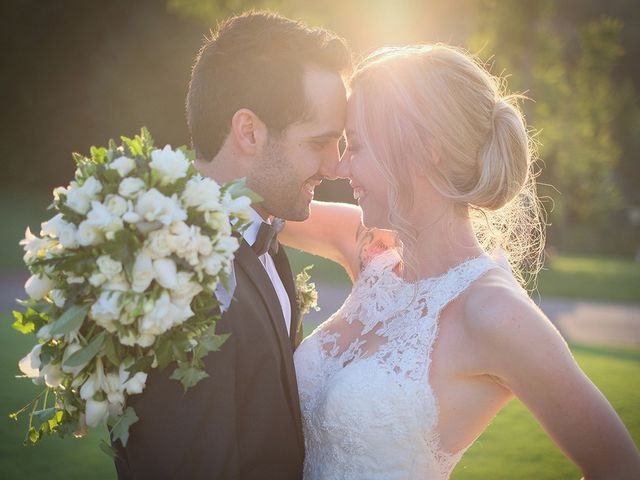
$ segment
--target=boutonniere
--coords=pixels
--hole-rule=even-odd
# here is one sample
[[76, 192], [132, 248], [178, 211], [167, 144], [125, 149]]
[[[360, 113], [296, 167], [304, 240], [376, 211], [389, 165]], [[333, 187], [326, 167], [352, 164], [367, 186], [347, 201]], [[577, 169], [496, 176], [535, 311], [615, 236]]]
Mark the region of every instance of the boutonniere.
[[296, 277], [296, 302], [301, 316], [307, 313], [312, 309], [319, 312], [320, 308], [317, 304], [318, 294], [316, 288], [315, 283], [308, 281], [311, 279], [309, 272], [313, 267], [313, 265], [307, 265]]

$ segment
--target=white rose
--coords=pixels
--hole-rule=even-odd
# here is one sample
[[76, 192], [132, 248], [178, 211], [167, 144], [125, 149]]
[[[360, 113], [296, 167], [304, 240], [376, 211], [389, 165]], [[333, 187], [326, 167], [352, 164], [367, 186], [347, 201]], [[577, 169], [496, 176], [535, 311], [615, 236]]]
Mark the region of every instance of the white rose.
[[132, 271], [132, 289], [136, 292], [144, 292], [149, 286], [151, 282], [155, 277], [155, 270], [154, 270], [151, 257], [142, 249], [136, 256]]
[[124, 177], [135, 168], [135, 161], [125, 156], [122, 156], [115, 159], [109, 164], [108, 163], [108, 168], [112, 169], [117, 171], [120, 177]]
[[198, 235], [196, 239], [197, 249], [199, 254], [205, 257], [210, 255], [213, 250], [213, 245], [209, 237], [202, 235]]
[[182, 271], [177, 274], [177, 286], [171, 290], [171, 297], [172, 303], [179, 307], [183, 308], [189, 306], [194, 296], [200, 293], [203, 289], [200, 284], [191, 281], [193, 274], [189, 272], [184, 272]]
[[171, 197], [167, 197], [155, 189], [150, 189], [139, 197], [135, 207], [135, 211], [144, 221], [149, 222], [159, 221], [165, 225], [169, 225], [175, 221], [183, 221], [187, 219], [187, 213], [182, 209], [176, 194]]
[[67, 191], [66, 198], [66, 206], [67, 206], [76, 212], [80, 214], [86, 214], [89, 209], [90, 205], [90, 199], [77, 187], [72, 187], [75, 182], [71, 182], [71, 188]]
[[145, 183], [142, 179], [134, 177], [123, 178], [119, 185], [118, 192], [122, 197], [130, 198], [134, 196], [138, 193], [145, 188]]
[[43, 344], [37, 344], [25, 357], [21, 359], [18, 365], [21, 372], [25, 375], [30, 378], [36, 378], [40, 377], [40, 367], [41, 369], [40, 352]]
[[174, 182], [178, 179], [186, 176], [189, 165], [189, 161], [180, 150], [173, 151], [168, 144], [161, 150], [157, 149], [151, 152], [151, 156], [152, 160], [149, 165], [157, 173], [162, 185], [166, 185]]
[[153, 261], [153, 266], [155, 273], [155, 278], [162, 287], [169, 289], [175, 288], [177, 283], [177, 268], [176, 264], [172, 259], [166, 258], [160, 258]]
[[96, 262], [100, 272], [108, 279], [112, 278], [124, 270], [121, 262], [114, 260], [108, 255], [101, 255]]
[[82, 186], [80, 188], [84, 194], [91, 200], [95, 199], [98, 193], [102, 192], [102, 185], [95, 177], [91, 176], [86, 179]]
[[77, 237], [78, 243], [83, 246], [87, 246], [99, 244], [103, 238], [102, 234], [95, 225], [94, 225], [87, 220], [85, 220], [78, 225]]
[[220, 199], [220, 188], [216, 182], [208, 178], [204, 178], [200, 176], [192, 177], [186, 184], [185, 188], [181, 196], [183, 203], [188, 207], [196, 207], [198, 211], [211, 210], [218, 210], [221, 208]]
[[169, 256], [172, 252], [173, 248], [172, 238], [170, 232], [166, 229], [161, 229], [149, 233], [147, 241], [145, 242], [145, 246], [148, 253], [152, 258], [160, 258]]
[[96, 201], [91, 201], [91, 209], [87, 214], [87, 222], [97, 228], [106, 232], [114, 232], [123, 228], [123, 224], [122, 219], [113, 215], [104, 204]]
[[90, 313], [92, 318], [96, 321], [96, 323], [112, 333], [116, 331], [115, 325], [113, 322], [119, 318], [121, 309], [122, 308], [119, 304], [119, 300], [122, 293], [120, 292], [108, 291], [103, 291], [96, 302], [92, 305]]
[[41, 375], [44, 376], [45, 381], [46, 385], [52, 388], [56, 388], [60, 386], [63, 378], [63, 373], [58, 362], [55, 364], [48, 364], [41, 368]]
[[36, 300], [40, 300], [46, 295], [53, 289], [54, 285], [53, 281], [47, 276], [43, 274], [42, 276], [33, 275], [29, 278], [25, 284], [25, 290], [28, 295], [32, 298]]
[[100, 401], [90, 398], [86, 401], [85, 416], [86, 424], [90, 427], [96, 427], [103, 424], [107, 421], [109, 414], [109, 404], [107, 400]]
[[123, 197], [118, 195], [111, 194], [106, 196], [105, 203], [106, 207], [109, 212], [114, 216], [118, 217], [122, 217], [128, 208], [127, 201]]

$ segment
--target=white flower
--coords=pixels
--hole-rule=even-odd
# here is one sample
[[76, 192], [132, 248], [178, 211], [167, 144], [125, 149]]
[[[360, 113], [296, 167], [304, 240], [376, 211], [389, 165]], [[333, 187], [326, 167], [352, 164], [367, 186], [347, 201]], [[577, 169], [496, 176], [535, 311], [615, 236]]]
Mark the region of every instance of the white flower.
[[52, 388], [56, 388], [60, 386], [63, 378], [63, 373], [60, 367], [61, 367], [59, 363], [53, 364], [48, 364], [41, 368], [41, 375], [44, 376], [45, 381], [46, 385]]
[[55, 289], [51, 291], [49, 295], [54, 304], [59, 308], [63, 307], [66, 300], [65, 292], [59, 289]]
[[33, 275], [29, 278], [25, 284], [25, 290], [28, 295], [32, 298], [38, 300], [42, 299], [46, 295], [51, 291], [54, 286], [53, 281], [47, 276], [43, 274], [42, 276]]
[[152, 334], [140, 334], [136, 340], [136, 343], [140, 346], [144, 348], [145, 347], [150, 347], [155, 341], [155, 336]]
[[161, 258], [169, 256], [172, 252], [172, 240], [171, 235], [168, 229], [164, 228], [149, 233], [145, 246], [149, 255], [153, 258]]
[[112, 194], [108, 194], [105, 200], [105, 205], [108, 211], [114, 216], [118, 217], [122, 217], [127, 211], [128, 207], [127, 202], [122, 196]]
[[225, 192], [221, 202], [226, 211], [229, 213], [244, 219], [248, 219], [250, 215], [251, 201], [250, 197], [244, 196], [240, 196], [236, 198], [232, 198], [229, 192]]
[[56, 216], [41, 224], [41, 235], [57, 238], [62, 246], [65, 248], [78, 248], [77, 233], [77, 229], [75, 225], [64, 220], [62, 214], [57, 214]]
[[107, 400], [100, 401], [90, 398], [86, 400], [85, 417], [87, 426], [92, 427], [96, 427], [103, 424], [107, 421], [109, 414], [109, 404]]
[[153, 261], [153, 266], [155, 273], [155, 278], [162, 287], [169, 289], [175, 288], [177, 283], [177, 268], [176, 264], [172, 259], [166, 258], [160, 258]]
[[[156, 302], [152, 311], [143, 316], [139, 324], [139, 330], [142, 335], [160, 335], [174, 326], [182, 323], [194, 314], [188, 306], [182, 308], [175, 305], [171, 302], [169, 295], [165, 290]], [[137, 341], [140, 345], [141, 338]]]
[[203, 259], [202, 264], [206, 273], [213, 276], [217, 275], [222, 268], [223, 264], [222, 262], [223, 260], [219, 255], [215, 254], [207, 257]]
[[95, 272], [97, 273], [93, 273], [89, 279], [89, 283], [94, 287], [98, 287], [104, 283], [107, 279], [105, 275], [99, 272]]
[[101, 383], [103, 375], [103, 369], [101, 361], [99, 367], [96, 363], [96, 372], [91, 373], [80, 389], [80, 396], [83, 400], [87, 400], [93, 397], [101, 388]]
[[77, 237], [79, 244], [83, 246], [87, 246], [99, 244], [102, 241], [103, 237], [102, 233], [99, 231], [97, 227], [87, 220], [85, 220], [78, 225]]
[[178, 179], [186, 176], [189, 165], [189, 161], [180, 150], [173, 151], [168, 144], [161, 150], [157, 149], [151, 152], [151, 156], [152, 160], [149, 164], [152, 170], [156, 171], [160, 179], [162, 185], [166, 185], [174, 182]]
[[176, 305], [183, 308], [189, 306], [194, 297], [202, 291], [203, 287], [198, 283], [191, 281], [193, 274], [189, 272], [180, 271], [177, 275], [177, 285], [171, 290], [171, 301]]
[[204, 219], [207, 225], [218, 232], [222, 236], [227, 236], [231, 235], [231, 227], [228, 214], [223, 211], [216, 211], [212, 212], [206, 211], [204, 214]]
[[71, 182], [69, 189], [66, 192], [66, 205], [78, 213], [82, 214], [86, 214], [92, 201], [96, 199], [97, 194], [102, 190], [102, 184], [94, 177], [92, 176], [85, 180], [82, 186], [78, 186], [77, 182]]
[[102, 388], [106, 395], [109, 405], [110, 414], [114, 415], [118, 415], [122, 413], [122, 407], [124, 403], [124, 387], [120, 380], [120, 375], [114, 372], [106, 374], [103, 381]]
[[135, 168], [135, 161], [132, 159], [125, 156], [120, 156], [112, 161], [108, 166], [108, 168], [112, 169], [117, 171], [120, 177], [124, 177]]
[[216, 182], [209, 178], [205, 178], [201, 176], [195, 176], [186, 183], [185, 188], [181, 195], [181, 199], [186, 207], [196, 207], [198, 211], [211, 210], [221, 210], [220, 197], [220, 188]]
[[123, 334], [119, 332], [118, 335], [121, 344], [127, 346], [131, 346], [135, 345], [137, 338], [135, 332], [131, 330], [127, 330], [125, 334]]
[[122, 263], [118, 261], [114, 260], [108, 255], [102, 255], [97, 259], [96, 263], [100, 271], [108, 280], [112, 279], [115, 275], [119, 274], [123, 269]]
[[54, 247], [55, 242], [50, 239], [42, 239], [32, 234], [28, 226], [25, 232], [25, 238], [18, 243], [23, 246], [25, 253], [23, 258], [26, 263], [30, 263], [31, 260], [35, 258], [41, 258], [45, 256], [50, 248]]
[[238, 249], [239, 245], [239, 240], [235, 237], [229, 236], [227, 237], [218, 237], [215, 247], [215, 249], [218, 253], [223, 255], [227, 260], [232, 260], [234, 252]]
[[200, 228], [196, 225], [189, 226], [182, 222], [174, 222], [170, 228], [172, 235], [171, 240], [173, 249], [177, 255], [186, 260], [192, 265], [196, 265], [198, 262], [198, 238], [200, 235]]
[[137, 394], [141, 393], [144, 389], [146, 382], [147, 377], [147, 373], [143, 372], [138, 372], [134, 374], [131, 378], [129, 378], [130, 374], [126, 369], [124, 364], [120, 364], [119, 373], [120, 377], [120, 381], [124, 388], [128, 394]]
[[30, 378], [36, 378], [40, 377], [40, 367], [41, 369], [40, 352], [43, 344], [37, 344], [25, 357], [20, 360], [19, 364], [19, 368], [23, 374]]
[[112, 214], [105, 205], [97, 201], [91, 201], [91, 209], [87, 214], [87, 222], [100, 230], [107, 232], [114, 232], [123, 228], [123, 223], [122, 219]]
[[134, 211], [147, 222], [152, 222], [159, 221], [165, 225], [169, 225], [175, 221], [183, 221], [187, 219], [187, 213], [182, 209], [176, 194], [171, 197], [167, 197], [155, 189], [150, 189], [139, 197]]
[[151, 282], [155, 277], [155, 270], [154, 270], [151, 258], [143, 249], [136, 256], [132, 271], [132, 289], [136, 292], [144, 292], [149, 286]]
[[123, 178], [119, 185], [118, 192], [122, 197], [130, 198], [134, 196], [138, 193], [145, 188], [145, 183], [142, 179], [134, 177]]
[[96, 321], [96, 323], [112, 333], [116, 331], [114, 320], [118, 320], [122, 306], [118, 304], [122, 292], [107, 291], [103, 291], [96, 302], [92, 305], [90, 313], [92, 318]]
[[103, 286], [104, 289], [114, 291], [125, 292], [129, 290], [130, 286], [123, 272], [121, 272], [106, 282]]

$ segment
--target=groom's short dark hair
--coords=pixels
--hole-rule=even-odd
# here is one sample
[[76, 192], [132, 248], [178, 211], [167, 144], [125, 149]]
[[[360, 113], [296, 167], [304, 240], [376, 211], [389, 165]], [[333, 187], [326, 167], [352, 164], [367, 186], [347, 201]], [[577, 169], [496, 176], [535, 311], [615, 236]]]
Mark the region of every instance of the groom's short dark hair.
[[310, 28], [301, 23], [270, 12], [255, 12], [251, 11], [228, 19], [220, 24], [200, 49], [193, 68], [186, 105], [188, 122], [192, 143], [199, 159], [210, 161], [218, 153], [230, 130], [232, 117], [240, 108], [247, 108], [254, 112], [267, 126], [271, 132], [282, 133], [288, 126], [305, 118], [307, 111], [303, 79], [305, 67], [312, 66], [346, 75], [351, 65], [350, 55], [344, 41], [336, 35], [322, 28]]

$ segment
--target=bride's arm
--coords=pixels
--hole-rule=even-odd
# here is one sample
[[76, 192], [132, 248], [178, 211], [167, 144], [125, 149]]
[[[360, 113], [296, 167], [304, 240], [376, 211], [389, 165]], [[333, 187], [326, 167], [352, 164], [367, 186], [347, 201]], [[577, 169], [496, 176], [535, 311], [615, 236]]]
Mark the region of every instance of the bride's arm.
[[366, 229], [361, 222], [361, 208], [350, 204], [313, 201], [311, 205], [309, 218], [302, 222], [287, 221], [284, 229], [278, 237], [283, 244], [317, 255], [333, 260], [345, 268], [352, 280], [356, 279], [363, 266], [368, 259], [366, 258], [368, 249], [371, 245], [379, 244], [388, 248], [395, 243], [395, 238], [391, 231], [372, 229]]
[[565, 342], [546, 316], [521, 292], [499, 283], [503, 281], [499, 275], [493, 286], [490, 279], [486, 286], [469, 295], [465, 304], [465, 324], [476, 345], [480, 345], [480, 361], [486, 374], [496, 377], [501, 384], [509, 389], [524, 403], [563, 452], [582, 470], [585, 479], [640, 479], [640, 455], [624, 425], [608, 401], [577, 365]]

